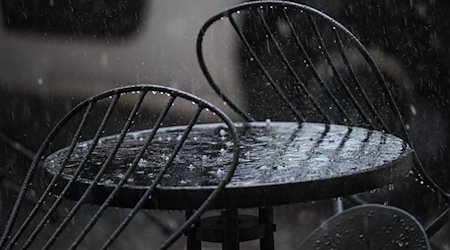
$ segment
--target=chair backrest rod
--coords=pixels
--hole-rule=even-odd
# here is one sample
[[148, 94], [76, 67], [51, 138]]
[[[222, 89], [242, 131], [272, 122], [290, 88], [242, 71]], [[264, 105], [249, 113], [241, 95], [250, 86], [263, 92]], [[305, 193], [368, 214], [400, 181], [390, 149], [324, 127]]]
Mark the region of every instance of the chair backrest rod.
[[272, 32], [269, 27], [266, 20], [262, 14], [260, 9], [257, 9], [257, 12], [262, 22], [264, 27], [272, 42], [275, 46], [277, 52], [282, 59], [285, 65], [289, 70], [289, 71], [296, 80], [297, 85], [296, 86], [300, 87], [303, 92], [305, 93], [309, 100], [313, 105], [319, 112], [326, 121], [327, 123], [331, 123], [331, 119], [327, 116], [316, 100], [310, 92], [305, 85], [306, 79], [300, 74], [300, 76], [289, 62], [286, 56], [282, 50], [280, 45]]
[[81, 197], [72, 208], [70, 212], [66, 216], [59, 226], [57, 227], [55, 231], [45, 244], [43, 249], [49, 249], [53, 244], [56, 240], [59, 235], [65, 227], [70, 221], [80, 208], [88, 196], [92, 191], [107, 169], [114, 158], [128, 131], [138, 111], [147, 92], [146, 90], [140, 92], [139, 98], [133, 107], [125, 124], [119, 136], [117, 144], [115, 146], [89, 186], [85, 191]]
[[449, 209], [448, 206], [446, 210], [444, 211], [425, 228], [426, 233], [429, 238], [430, 238], [436, 234], [439, 230], [449, 222]]
[[[117, 93], [112, 100], [106, 112], [90, 146], [87, 153], [83, 158], [72, 177], [69, 181], [65, 186], [59, 195], [56, 201], [54, 201], [49, 209], [35, 228], [28, 238], [26, 242], [25, 246], [29, 246], [33, 241], [38, 234], [46, 224], [48, 220], [56, 210], [61, 202], [63, 201], [65, 195], [69, 189], [76, 180], [84, 167], [97, 144], [110, 117], [117, 103], [119, 98]], [[58, 173], [52, 179], [46, 190], [40, 198], [46, 198], [51, 189], [54, 185], [55, 181], [59, 178], [65, 167], [65, 162], [70, 158], [70, 154], [64, 158], [64, 162], [61, 167]], [[18, 240], [19, 234], [16, 235], [9, 245], [8, 249]], [[30, 221], [23, 223], [22, 227], [26, 228]], [[34, 215], [38, 210], [35, 209], [29, 213]], [[94, 104], [94, 101], [90, 101], [89, 104], [90, 105]]]
[[[20, 208], [34, 174], [36, 168], [40, 163], [40, 159], [35, 158], [32, 163], [28, 171], [14, 206], [11, 212], [10, 217], [6, 225], [2, 238], [0, 242], [0, 246], [2, 249], [7, 242], [7, 238], [10, 238], [10, 232], [15, 221], [17, 216], [18, 211]], [[75, 135], [71, 142], [67, 155], [67, 157], [70, 157], [81, 134], [81, 132], [85, 125], [88, 117], [94, 104], [90, 104], [85, 111], [82, 117], [82, 119], [78, 127]], [[42, 205], [47, 196], [48, 195], [43, 195], [38, 201], [35, 206], [36, 212]], [[37, 155], [46, 150], [49, 145], [48, 142], [50, 141], [48, 137], [44, 143], [44, 147], [41, 147]], [[31, 214], [27, 216], [26, 221], [31, 221], [35, 214]], [[18, 233], [19, 235], [23, 233], [24, 228], [20, 226]], [[58, 127], [60, 126], [68, 120], [62, 119], [64, 120], [55, 127]], [[47, 194], [51, 188], [47, 187]], [[66, 164], [67, 160], [63, 163]]]
[[[376, 119], [381, 126], [381, 130], [387, 131], [388, 127], [383, 122], [373, 104], [368, 97], [365, 90], [362, 86], [345, 52], [342, 40], [336, 28], [333, 25], [333, 31], [340, 53], [348, 72], [356, 86], [363, 96], [365, 101], [370, 108], [371, 112], [375, 115]], [[347, 84], [341, 84], [343, 85], [353, 104], [361, 115], [362, 115], [365, 121], [373, 128], [379, 129], [372, 121], [368, 116], [363, 110], [359, 102], [357, 101], [352, 92], [349, 88]]]
[[151, 196], [153, 192], [156, 187], [162, 180], [163, 176], [171, 165], [181, 148], [192, 129], [198, 118], [200, 114], [204, 108], [199, 106], [196, 112], [191, 119], [182, 136], [178, 142], [174, 150], [165, 164], [151, 185], [147, 188], [146, 192], [142, 195], [140, 199], [126, 217], [110, 236], [104, 243], [100, 249], [107, 249], [114, 241], [139, 211], [144, 204]]
[[[308, 14], [307, 17], [310, 22], [313, 29], [314, 33], [320, 44], [319, 48], [323, 53], [326, 56], [326, 60], [329, 65], [332, 69], [339, 82], [341, 85], [345, 85], [343, 82], [342, 78], [337, 70], [335, 65], [327, 49], [319, 30], [315, 21], [311, 14]], [[321, 84], [324, 89], [328, 95], [332, 100], [334, 104], [338, 107], [339, 111], [343, 114], [345, 119], [351, 124], [348, 125], [352, 125], [355, 124], [351, 121], [350, 117], [337, 99], [326, 84], [322, 81], [320, 81]], [[311, 67], [315, 67], [312, 64]]]
[[263, 65], [259, 58], [254, 51], [251, 46], [247, 39], [245, 37], [242, 31], [238, 26], [231, 14], [228, 17], [228, 18], [238, 36], [239, 36], [240, 40], [244, 45], [247, 51], [257, 64], [260, 69], [270, 84], [275, 90], [276, 93], [281, 97], [285, 104], [287, 104], [290, 110], [296, 117], [299, 122], [301, 122], [305, 121], [304, 117], [303, 117], [289, 100], [280, 88], [278, 84], [273, 79], [268, 71]]
[[230, 131], [229, 131], [234, 143], [233, 152], [233, 158], [231, 163], [228, 172], [225, 177], [209, 195], [206, 199], [204, 203], [193, 213], [191, 213], [189, 218], [179, 227], [179, 229], [166, 239], [166, 241], [161, 244], [160, 249], [166, 249], [170, 246], [185, 232], [190, 228], [192, 224], [199, 220], [201, 216], [210, 206], [217, 197], [222, 193], [225, 188], [225, 185], [229, 183], [234, 175], [236, 169], [239, 161], [240, 148], [240, 144], [236, 129], [228, 118], [225, 117], [223, 113], [219, 112], [217, 114], [224, 120], [225, 124], [229, 127]]
[[[54, 176], [37, 202], [22, 224], [19, 228], [14, 236], [6, 247], [5, 249], [9, 249], [12, 248], [22, 234], [26, 229], [29, 224], [42, 206], [49, 195], [56, 182], [58, 178], [62, 173], [73, 152], [78, 141], [81, 135], [82, 130], [85, 126], [87, 119], [92, 110], [94, 103], [90, 102], [85, 112], [68, 149], [66, 153], [63, 161], [58, 171]], [[57, 206], [57, 204], [53, 203], [51, 208], [47, 212], [46, 214], [37, 227], [35, 227], [34, 232], [39, 232], [41, 227], [47, 222]]]
[[170, 99], [167, 103], [163, 111], [159, 116], [150, 133], [146, 141], [138, 153], [133, 160], [132, 164], [127, 170], [123, 178], [115, 186], [113, 190], [108, 197], [97, 210], [96, 212], [83, 229], [78, 235], [76, 239], [72, 243], [69, 249], [75, 249], [91, 229], [106, 209], [117, 194], [121, 189], [133, 172], [138, 165], [138, 163], [151, 143], [160, 127], [163, 121], [166, 117], [176, 98], [176, 95], [171, 95]]
[[19, 153], [32, 163], [34, 156], [34, 152], [33, 152], [29, 149], [19, 143], [8, 137], [5, 133], [0, 130], [0, 140], [1, 140], [7, 145], [14, 150]]
[[307, 159], [308, 160], [310, 160], [313, 156], [314, 158], [314, 151], [323, 143], [325, 138], [330, 131], [330, 125], [325, 123], [324, 130], [320, 135], [320, 136], [314, 143], [307, 152], [306, 155], [308, 156]]
[[197, 59], [200, 67], [205, 77], [210, 85], [213, 89], [223, 100], [226, 104], [230, 106], [232, 110], [233, 110], [242, 117], [248, 122], [256, 121], [255, 119], [244, 111], [238, 106], [226, 95], [222, 91], [212, 77], [206, 65], [205, 60], [203, 54], [203, 48], [202, 50], [203, 40], [209, 23], [205, 23], [201, 29], [197, 37], [196, 45], [196, 49]]

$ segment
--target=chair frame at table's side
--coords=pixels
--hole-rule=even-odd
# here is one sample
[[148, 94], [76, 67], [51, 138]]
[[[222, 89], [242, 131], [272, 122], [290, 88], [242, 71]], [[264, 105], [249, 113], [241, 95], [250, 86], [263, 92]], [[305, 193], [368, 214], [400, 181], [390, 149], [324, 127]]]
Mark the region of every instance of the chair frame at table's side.
[[[166, 87], [154, 85], [134, 85], [117, 88], [97, 95], [79, 104], [66, 114], [56, 125], [41, 145], [32, 162], [25, 177], [17, 198], [4, 229], [0, 244], [3, 249], [11, 249], [39, 210], [50, 193], [51, 188], [55, 185], [56, 179], [61, 176], [63, 169], [74, 149], [80, 136], [80, 132], [83, 128], [94, 104], [103, 99], [110, 97], [111, 102], [95, 135], [88, 154], [85, 159], [87, 159], [98, 142], [105, 126], [117, 102], [122, 94], [133, 92], [137, 92], [139, 96], [119, 136], [119, 141], [97, 175], [95, 180], [99, 179], [110, 163], [127, 133], [142, 102], [148, 92], [166, 93], [170, 98], [155, 124], [151, 136], [135, 158], [127, 173], [130, 175], [153, 138], [176, 98], [181, 98], [197, 105], [197, 109], [185, 131], [176, 148], [155, 180], [132, 210], [124, 221], [119, 225], [111, 236], [104, 242], [102, 249], [108, 248], [130, 221], [152, 193], [175, 158], [201, 113], [206, 110], [216, 115], [229, 128], [230, 139], [233, 143], [233, 156], [227, 173], [196, 211], [161, 245], [161, 249], [166, 249], [196, 222], [223, 190], [232, 177], [238, 163], [239, 153], [239, 140], [236, 129], [230, 119], [220, 110], [213, 105], [195, 96], [182, 91]], [[12, 230], [36, 171], [41, 167], [46, 155], [49, 146], [64, 126], [77, 114], [84, 109], [86, 109], [68, 149], [68, 153], [59, 172], [54, 177], [23, 223], [15, 233], [15, 235], [11, 235]], [[93, 181], [91, 185], [70, 211], [45, 245], [45, 250], [50, 247], [78, 210], [86, 197], [97, 182]], [[110, 203], [114, 197], [113, 193], [126, 183], [127, 178], [123, 178], [116, 188], [102, 205], [70, 247], [72, 249], [76, 248], [83, 238]], [[34, 231], [25, 243], [24, 247], [28, 247], [45, 224], [46, 217], [43, 218], [35, 235]], [[61, 193], [54, 205], [46, 212], [46, 216], [53, 214], [61, 201], [66, 193]], [[79, 170], [83, 167], [84, 161], [79, 165]], [[71, 181], [66, 187], [70, 187]], [[74, 181], [77, 176], [72, 177]]]

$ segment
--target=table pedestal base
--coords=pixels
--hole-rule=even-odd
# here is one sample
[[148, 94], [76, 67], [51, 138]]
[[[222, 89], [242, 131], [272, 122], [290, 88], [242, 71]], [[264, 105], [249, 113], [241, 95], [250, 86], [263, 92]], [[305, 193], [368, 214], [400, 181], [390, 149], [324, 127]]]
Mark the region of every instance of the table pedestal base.
[[187, 232], [187, 250], [201, 250], [201, 241], [218, 243], [222, 243], [222, 250], [235, 250], [239, 249], [239, 243], [245, 241], [260, 239], [260, 250], [274, 250], [274, 240], [273, 233], [275, 230], [275, 226], [273, 223], [273, 211], [272, 207], [259, 209], [259, 216], [247, 215], [238, 215], [238, 209], [228, 209], [223, 211], [220, 216], [208, 217], [202, 219], [191, 229]]

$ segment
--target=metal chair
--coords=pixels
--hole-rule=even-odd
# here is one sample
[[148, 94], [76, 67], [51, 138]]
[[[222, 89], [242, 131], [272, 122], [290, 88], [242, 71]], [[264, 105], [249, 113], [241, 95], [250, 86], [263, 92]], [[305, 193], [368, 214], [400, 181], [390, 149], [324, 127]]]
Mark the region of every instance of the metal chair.
[[[181, 156], [187, 147], [196, 143], [191, 133], [194, 125], [209, 120], [221, 122], [229, 132], [221, 139], [228, 145], [229, 157], [222, 162], [229, 168], [216, 181], [216, 186], [198, 205], [196, 211], [190, 211], [186, 220], [159, 248], [166, 249], [178, 239], [210, 206], [232, 177], [237, 164], [239, 152], [238, 139], [235, 128], [229, 118], [212, 105], [197, 97], [171, 88], [153, 85], [136, 85], [113, 89], [95, 96], [82, 102], [65, 115], [52, 130], [37, 152], [23, 182], [10, 216], [4, 228], [0, 243], [1, 249], [23, 248], [40, 248], [47, 249], [51, 247], [74, 249], [82, 245], [85, 238], [91, 232], [95, 231], [98, 245], [88, 247], [105, 249], [111, 246], [139, 211], [143, 208], [158, 208], [158, 185], [166, 180], [166, 176], [186, 164]], [[122, 212], [126, 216], [118, 218], [119, 222], [107, 228], [101, 228], [102, 235], [94, 230], [99, 221], [107, 217], [106, 209], [113, 206], [131, 208]], [[161, 146], [160, 140], [169, 141], [169, 137], [161, 140], [159, 132], [163, 126], [175, 125], [188, 124], [179, 127], [173, 139], [167, 144], [167, 148]], [[84, 203], [92, 203], [98, 205], [90, 215], [82, 212]], [[133, 179], [139, 179], [145, 184], [139, 192], [126, 190], [131, 186], [140, 184]], [[25, 202], [31, 192], [38, 200], [31, 206]], [[152, 171], [153, 179], [146, 179], [145, 165]], [[60, 219], [55, 223], [48, 223], [50, 218], [57, 212]], [[124, 154], [132, 154], [131, 162], [123, 162]], [[165, 151], [165, 155], [154, 153], [155, 147]], [[145, 135], [135, 131], [147, 129]]]
[[372, 204], [367, 204], [350, 208], [330, 218], [323, 223], [308, 236], [298, 249], [344, 249], [348, 250], [357, 249], [430, 249], [426, 233], [422, 226], [413, 216], [401, 209], [394, 207]]
[[[402, 138], [415, 148], [408, 132], [408, 126], [395, 99], [399, 91], [398, 87], [387, 81], [372, 57], [360, 41], [345, 27], [332, 18], [320, 11], [305, 5], [286, 1], [252, 1], [229, 8], [215, 15], [204, 23], [197, 37], [197, 56], [200, 67], [209, 84], [223, 100], [225, 104], [247, 121], [262, 120], [268, 119], [272, 120], [309, 121], [364, 127], [390, 133]], [[217, 76], [222, 71], [214, 66], [215, 62], [220, 61], [221, 51], [208, 50], [209, 36], [215, 36], [226, 29], [230, 29], [238, 47], [237, 60], [226, 68], [228, 75], [240, 74], [242, 78], [238, 87], [230, 88], [231, 83], [223, 76]], [[427, 172], [415, 151], [414, 158], [416, 176], [449, 200], [450, 194], [444, 185], [436, 181], [434, 176]], [[448, 209], [427, 230], [431, 236], [448, 221]], [[244, 102], [233, 97], [243, 95]]]

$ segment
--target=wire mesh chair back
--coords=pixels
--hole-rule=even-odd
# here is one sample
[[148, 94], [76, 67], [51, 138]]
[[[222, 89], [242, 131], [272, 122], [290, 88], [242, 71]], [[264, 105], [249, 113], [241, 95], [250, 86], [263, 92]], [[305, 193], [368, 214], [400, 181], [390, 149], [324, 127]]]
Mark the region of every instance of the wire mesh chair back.
[[[232, 7], [213, 16], [204, 23], [197, 37], [197, 56], [200, 67], [205, 77], [214, 90], [226, 104], [246, 121], [267, 120], [311, 121], [363, 127], [383, 131], [401, 137], [414, 148], [404, 119], [394, 97], [401, 95], [399, 87], [391, 83], [393, 79], [385, 78], [369, 52], [357, 38], [344, 26], [322, 12], [308, 6], [287, 1], [253, 1]], [[435, 180], [423, 167], [415, 151], [414, 153], [415, 167], [420, 177], [446, 197], [450, 199], [450, 192], [445, 183]], [[228, 31], [237, 44], [233, 50], [222, 44], [220, 51], [215, 50], [208, 44], [224, 31]], [[223, 49], [235, 54], [236, 59], [229, 65], [216, 66], [223, 56]], [[236, 80], [218, 75], [225, 69], [228, 75], [241, 75], [236, 86]], [[243, 102], [234, 96], [243, 95]]]
[[[195, 96], [170, 88], [153, 85], [135, 85], [111, 90], [93, 97], [79, 104], [60, 120], [47, 137], [39, 149], [27, 173], [14, 206], [4, 229], [0, 244], [2, 249], [23, 248], [40, 248], [47, 249], [51, 247], [76, 249], [90, 233], [95, 234], [95, 239], [105, 237], [89, 247], [105, 249], [113, 243], [141, 208], [158, 208], [157, 193], [158, 185], [168, 181], [170, 175], [182, 174], [181, 166], [186, 168], [186, 157], [195, 158], [190, 151], [185, 152], [187, 147], [196, 143], [191, 134], [194, 125], [206, 121], [216, 121], [224, 124], [227, 134], [220, 141], [226, 142], [228, 155], [222, 162], [225, 173], [210, 183], [210, 191], [199, 204], [195, 212], [161, 245], [161, 249], [166, 249], [201, 216], [231, 179], [237, 164], [239, 151], [237, 134], [232, 122], [225, 114], [210, 104]], [[113, 226], [98, 228], [98, 221], [105, 218], [105, 210], [111, 206], [125, 206], [130, 208], [122, 219]], [[160, 132], [163, 126], [187, 124], [178, 128], [171, 138], [161, 138]], [[24, 197], [31, 192], [38, 194], [38, 202], [34, 205], [26, 204]], [[98, 203], [94, 212], [88, 214], [81, 212], [84, 203]], [[134, 185], [141, 187], [141, 193], [129, 192], [121, 195], [122, 191]], [[123, 160], [127, 154], [131, 154], [129, 162]], [[147, 129], [145, 135], [135, 131]], [[55, 213], [60, 219], [55, 221]]]
[[[284, 119], [303, 121], [314, 121], [363, 126], [385, 131], [391, 130], [387, 119], [383, 119], [386, 114], [399, 114], [392, 95], [390, 87], [365, 48], [350, 31], [330, 17], [319, 11], [304, 5], [281, 1], [257, 1], [240, 5], [222, 12], [209, 19], [202, 27], [198, 36], [197, 45], [198, 60], [202, 71], [213, 88], [235, 111], [248, 120], [270, 118], [278, 116]], [[239, 106], [224, 93], [210, 73], [215, 71], [208, 68], [203, 49], [203, 43], [207, 30], [213, 30], [213, 26], [220, 26], [225, 22], [233, 28], [242, 52], [240, 69], [242, 73], [241, 85], [251, 96], [253, 101], [246, 110]], [[265, 114], [260, 115], [261, 110], [268, 110]], [[278, 105], [274, 110], [274, 102]]]
[[330, 218], [308, 236], [298, 249], [366, 249], [431, 249], [424, 229], [418, 221], [411, 215], [405, 211], [395, 207], [373, 204], [368, 204], [350, 208], [341, 213]]

